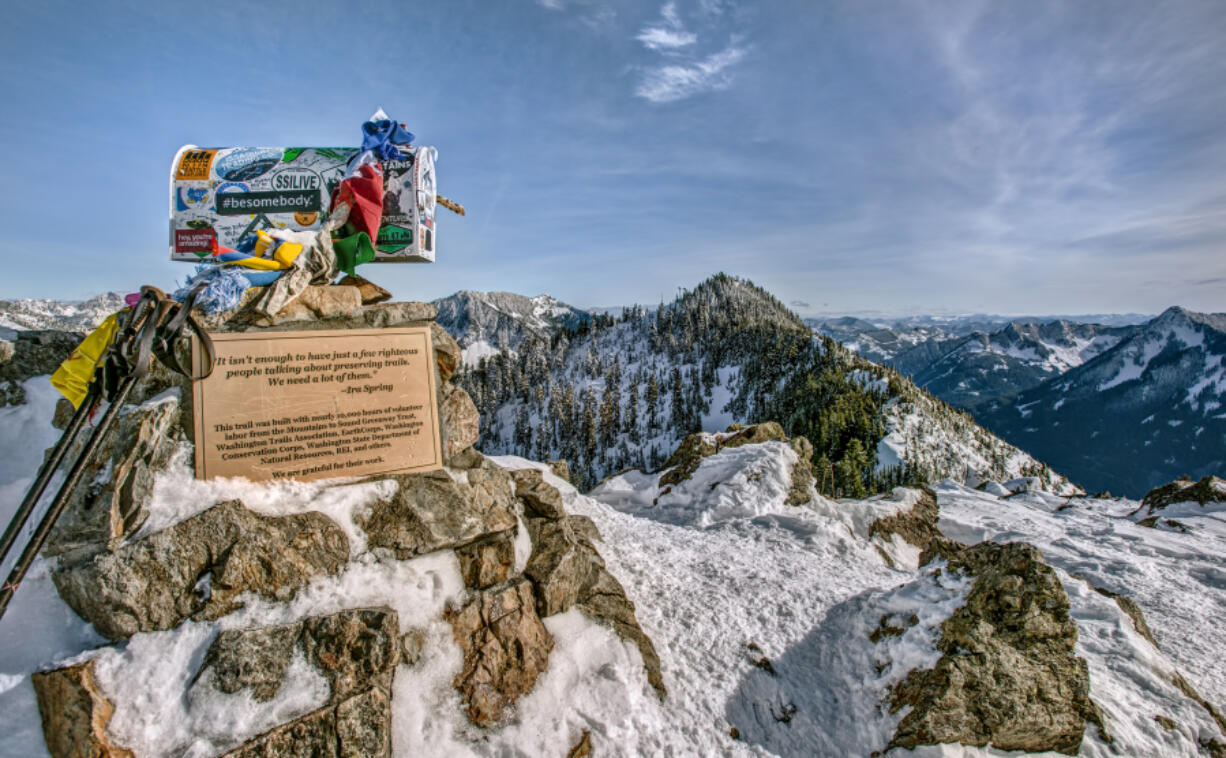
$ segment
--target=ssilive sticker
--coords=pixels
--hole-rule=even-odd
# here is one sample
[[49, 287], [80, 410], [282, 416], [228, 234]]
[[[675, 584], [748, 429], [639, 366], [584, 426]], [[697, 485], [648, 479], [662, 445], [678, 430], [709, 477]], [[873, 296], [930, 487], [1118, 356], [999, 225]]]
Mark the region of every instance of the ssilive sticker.
[[307, 169], [287, 168], [271, 175], [271, 187], [275, 190], [285, 191], [308, 190], [318, 192], [322, 185], [322, 181], [320, 175], [314, 171]]
[[264, 175], [281, 161], [283, 154], [282, 149], [272, 148], [237, 148], [217, 160], [214, 170], [220, 178], [227, 181], [246, 182]]
[[176, 180], [187, 181], [203, 181], [209, 179], [209, 171], [218, 150], [214, 149], [206, 149], [202, 150], [189, 150], [184, 152], [181, 157], [175, 175]]

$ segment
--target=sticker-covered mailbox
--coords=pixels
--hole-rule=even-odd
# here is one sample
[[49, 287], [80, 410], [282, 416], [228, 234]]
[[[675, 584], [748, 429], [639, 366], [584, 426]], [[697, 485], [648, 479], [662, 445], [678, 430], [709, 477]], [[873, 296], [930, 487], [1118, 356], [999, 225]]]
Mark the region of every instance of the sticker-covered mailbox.
[[[319, 230], [326, 219], [332, 195], [345, 176], [348, 165], [359, 152], [358, 148], [270, 147], [203, 148], [189, 145], [180, 149], [172, 163], [170, 213], [170, 259], [194, 263], [210, 255], [217, 245], [234, 248], [243, 237], [262, 229]], [[436, 240], [435, 215], [437, 195], [433, 147], [401, 147], [401, 159], [380, 161], [384, 187], [382, 216], [375, 241], [375, 262], [434, 262]]]

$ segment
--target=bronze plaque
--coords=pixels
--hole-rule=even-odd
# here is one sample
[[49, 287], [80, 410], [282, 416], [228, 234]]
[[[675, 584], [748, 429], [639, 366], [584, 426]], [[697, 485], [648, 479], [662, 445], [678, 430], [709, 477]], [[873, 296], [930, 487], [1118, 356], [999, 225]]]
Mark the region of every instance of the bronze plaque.
[[221, 333], [211, 335], [217, 354], [212, 376], [193, 384], [196, 477], [200, 479], [241, 476], [256, 481], [290, 478], [301, 480], [426, 471], [442, 467], [431, 334], [428, 326], [379, 329], [277, 332]]

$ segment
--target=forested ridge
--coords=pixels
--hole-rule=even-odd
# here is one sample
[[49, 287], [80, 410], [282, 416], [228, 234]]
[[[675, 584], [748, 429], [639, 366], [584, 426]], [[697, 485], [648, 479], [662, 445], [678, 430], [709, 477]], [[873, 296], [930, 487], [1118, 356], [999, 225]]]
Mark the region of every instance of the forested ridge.
[[[463, 371], [460, 380], [481, 411], [481, 449], [489, 454], [514, 454], [538, 460], [566, 459], [577, 484], [586, 489], [610, 474], [630, 467], [656, 471], [687, 433], [721, 431], [730, 422], [780, 421], [788, 435], [805, 435], [814, 445], [813, 465], [820, 490], [829, 495], [861, 496], [899, 484], [920, 482], [961, 472], [961, 463], [948, 454], [928, 454], [918, 437], [936, 427], [980, 431], [967, 416], [924, 394], [898, 373], [860, 358], [829, 338], [816, 336], [772, 294], [745, 280], [720, 273], [653, 309], [632, 305], [617, 317], [601, 314], [558, 331], [549, 339], [525, 338], [515, 351], [502, 350]], [[922, 406], [926, 416], [908, 435], [907, 457], [888, 466], [878, 466], [878, 444], [887, 433], [891, 414]], [[1006, 445], [983, 433], [1001, 446], [992, 465], [1005, 473]]]

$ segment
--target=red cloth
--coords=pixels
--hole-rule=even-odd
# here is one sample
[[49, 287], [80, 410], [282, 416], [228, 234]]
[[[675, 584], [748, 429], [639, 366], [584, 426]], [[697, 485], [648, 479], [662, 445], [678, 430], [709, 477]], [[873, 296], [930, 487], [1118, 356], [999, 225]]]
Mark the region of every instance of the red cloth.
[[338, 187], [337, 195], [332, 204], [333, 209], [342, 204], [348, 204], [350, 208], [348, 223], [353, 225], [355, 232], [365, 232], [372, 240], [377, 238], [383, 211], [384, 180], [381, 168], [376, 164], [362, 164], [356, 175], [344, 180]]

